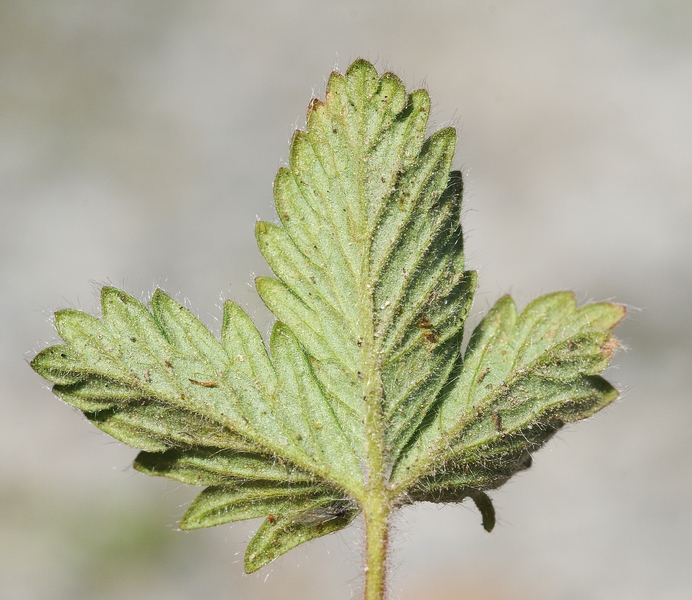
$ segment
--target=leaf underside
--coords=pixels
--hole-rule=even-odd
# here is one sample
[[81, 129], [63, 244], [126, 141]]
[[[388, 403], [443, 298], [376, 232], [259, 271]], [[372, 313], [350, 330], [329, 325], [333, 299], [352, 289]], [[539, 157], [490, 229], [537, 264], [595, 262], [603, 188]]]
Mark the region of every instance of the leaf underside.
[[431, 99], [423, 89], [407, 94], [401, 81], [389, 72], [380, 77], [370, 63], [359, 59], [343, 75], [335, 73], [329, 78], [325, 101], [311, 101], [305, 131], [296, 131], [291, 144], [289, 168], [280, 169], [273, 188], [280, 224], [260, 222], [256, 228], [258, 244], [277, 278], [258, 278], [257, 291], [278, 319], [269, 340], [269, 350], [249, 317], [232, 301], [225, 304], [220, 341], [192, 313], [158, 289], [148, 307], [120, 290], [103, 287], [101, 320], [76, 310], [58, 311], [54, 323], [65, 344], [49, 347], [34, 358], [32, 368], [51, 382], [58, 397], [80, 409], [98, 428], [141, 451], [134, 464], [138, 471], [207, 487], [187, 509], [180, 526], [190, 529], [261, 517], [266, 518], [247, 548], [245, 569], [253, 572], [297, 545], [346, 527], [361, 510], [373, 477], [372, 447], [375, 442], [384, 458], [388, 502], [399, 505], [417, 501], [458, 502], [470, 497], [482, 513], [484, 528], [491, 530], [496, 518], [487, 492], [531, 464], [531, 457], [563, 424], [590, 416], [617, 398], [617, 391], [600, 376], [618, 346], [610, 331], [625, 314], [622, 306], [601, 302], [578, 308], [571, 292], [543, 295], [519, 313], [510, 297], [501, 298], [475, 330], [462, 357], [463, 328], [473, 300], [477, 274], [465, 269], [460, 215], [463, 186], [460, 172], [450, 171], [457, 134], [447, 127], [426, 138]]

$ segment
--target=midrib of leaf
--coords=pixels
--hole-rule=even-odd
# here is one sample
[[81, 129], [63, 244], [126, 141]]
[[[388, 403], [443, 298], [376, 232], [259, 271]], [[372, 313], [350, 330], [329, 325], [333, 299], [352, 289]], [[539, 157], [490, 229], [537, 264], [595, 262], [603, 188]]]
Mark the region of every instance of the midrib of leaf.
[[[407, 95], [401, 81], [389, 73], [379, 78], [373, 66], [360, 60], [344, 75], [331, 75], [325, 101], [313, 100], [309, 108], [306, 132], [297, 132], [292, 143], [290, 169], [280, 170], [275, 186], [276, 207], [284, 227], [260, 223], [256, 229], [261, 250], [281, 282], [258, 279], [258, 291], [271, 310], [289, 326], [311, 356], [314, 372], [340, 418], [343, 430], [349, 433], [353, 452], [365, 462], [368, 497], [373, 498], [373, 485], [386, 495], [388, 471], [398, 452], [414, 433], [452, 370], [459, 352], [461, 329], [470, 305], [475, 278], [473, 273], [464, 273], [460, 222], [461, 176], [449, 176], [456, 137], [452, 128], [444, 129], [425, 140], [430, 97], [422, 89]], [[339, 375], [331, 373], [328, 364], [339, 365]], [[430, 317], [435, 323], [420, 325]]]
[[[340, 238], [342, 252], [348, 257], [358, 299], [357, 312], [358, 316], [354, 333], [356, 340], [360, 340], [360, 363], [356, 373], [360, 373], [363, 381], [363, 396], [365, 408], [365, 431], [367, 464], [366, 483], [367, 492], [359, 499], [366, 512], [379, 508], [386, 499], [382, 496], [385, 492], [385, 468], [382, 408], [383, 400], [383, 388], [375, 344], [373, 284], [370, 273], [370, 248], [372, 224], [367, 221], [368, 207], [379, 204], [369, 198], [366, 189], [366, 166], [373, 136], [368, 137], [362, 112], [353, 111], [358, 119], [347, 119], [345, 111], [337, 126], [348, 132], [349, 149], [344, 153], [337, 153], [333, 145], [326, 146], [331, 152], [332, 159], [342, 191], [341, 198], [351, 210], [346, 215], [349, 224], [341, 228], [332, 210], [332, 228], [349, 234], [346, 240]], [[344, 154], [351, 160], [346, 164], [337, 157]], [[366, 81], [362, 81], [360, 91], [365, 95]], [[357, 121], [358, 129], [352, 132], [352, 121]], [[338, 209], [335, 203], [327, 202], [328, 206]]]

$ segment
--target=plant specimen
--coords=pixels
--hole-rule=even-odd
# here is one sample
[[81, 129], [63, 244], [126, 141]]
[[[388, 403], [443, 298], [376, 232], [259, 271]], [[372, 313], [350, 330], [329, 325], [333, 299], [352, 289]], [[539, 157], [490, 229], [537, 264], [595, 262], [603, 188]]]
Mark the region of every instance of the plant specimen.
[[476, 272], [465, 269], [460, 214], [463, 177], [451, 168], [457, 132], [447, 127], [425, 138], [431, 100], [424, 89], [407, 94], [402, 82], [390, 72], [380, 76], [370, 63], [357, 59], [344, 74], [331, 74], [324, 102], [315, 98], [309, 105], [306, 131], [296, 131], [291, 144], [289, 168], [280, 169], [273, 188], [280, 224], [258, 222], [256, 228], [257, 243], [277, 278], [258, 278], [255, 287], [277, 319], [267, 348], [258, 330], [238, 305], [226, 302], [220, 341], [193, 314], [158, 289], [147, 306], [112, 286], [102, 288], [102, 319], [74, 310], [57, 311], [54, 323], [65, 344], [49, 347], [34, 358], [32, 368], [53, 383], [56, 395], [80, 409], [100, 429], [141, 451], [133, 465], [139, 471], [205, 487], [183, 515], [180, 527], [190, 529], [261, 517], [265, 519], [246, 550], [245, 570], [252, 573], [300, 543], [343, 529], [362, 512], [366, 531], [365, 599], [384, 598], [389, 523], [393, 510], [414, 502], [460, 502], [469, 497], [481, 511], [484, 528], [491, 531], [496, 517], [487, 493], [530, 464], [532, 455], [566, 423], [586, 418], [613, 401], [619, 392], [597, 374], [606, 368], [619, 344], [610, 332], [626, 313], [622, 305], [598, 302], [577, 308], [572, 292], [551, 293], [534, 300], [519, 314], [511, 297], [502, 297], [474, 330], [462, 354], [462, 335], [476, 286]]

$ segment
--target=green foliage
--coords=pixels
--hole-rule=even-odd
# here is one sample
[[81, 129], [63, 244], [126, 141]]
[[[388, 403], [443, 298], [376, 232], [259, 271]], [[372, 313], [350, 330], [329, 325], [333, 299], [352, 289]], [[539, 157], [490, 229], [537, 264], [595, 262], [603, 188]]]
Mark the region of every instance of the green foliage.
[[392, 508], [416, 501], [460, 502], [469, 496], [479, 508], [487, 531], [494, 526], [495, 514], [487, 493], [530, 464], [532, 454], [566, 423], [589, 417], [615, 399], [618, 392], [598, 375], [608, 364], [618, 344], [609, 332], [626, 313], [622, 306], [603, 302], [577, 308], [572, 293], [560, 292], [533, 300], [519, 315], [512, 299], [503, 297], [476, 328], [462, 356], [462, 335], [476, 285], [476, 273], [465, 269], [460, 214], [463, 185], [460, 172], [450, 171], [457, 134], [449, 127], [425, 138], [431, 100], [423, 89], [407, 94], [400, 80], [389, 72], [380, 77], [372, 65], [359, 59], [343, 75], [331, 74], [324, 101], [311, 101], [306, 130], [294, 133], [289, 168], [279, 170], [273, 190], [281, 224], [257, 223], [258, 245], [277, 278], [258, 278], [257, 291], [278, 319], [267, 348], [250, 318], [232, 301], [225, 304], [221, 341], [212, 335], [190, 312], [158, 289], [148, 308], [117, 288], [102, 289], [102, 320], [71, 309], [55, 315], [55, 325], [65, 344], [48, 348], [34, 358], [32, 368], [55, 384], [54, 392], [110, 435], [142, 450], [135, 462], [136, 470], [206, 487], [182, 517], [181, 527], [191, 529], [260, 517], [266, 518], [247, 549], [245, 568], [251, 573], [298, 544], [346, 527], [360, 511], [386, 519]]

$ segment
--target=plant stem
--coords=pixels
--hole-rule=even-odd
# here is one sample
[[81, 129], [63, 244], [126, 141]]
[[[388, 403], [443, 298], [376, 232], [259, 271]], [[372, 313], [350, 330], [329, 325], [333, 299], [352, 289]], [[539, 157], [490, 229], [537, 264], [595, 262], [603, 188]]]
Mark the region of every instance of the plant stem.
[[388, 503], [373, 503], [372, 511], [365, 510], [366, 536], [365, 592], [364, 596], [365, 600], [384, 600], [386, 593], [386, 569], [390, 511]]
[[386, 595], [386, 575], [389, 520], [392, 506], [388, 483], [385, 452], [385, 421], [383, 413], [384, 391], [380, 350], [377, 343], [377, 334], [375, 330], [375, 314], [373, 300], [373, 287], [369, 284], [370, 278], [369, 239], [359, 241], [363, 244], [363, 262], [361, 269], [364, 284], [361, 288], [359, 299], [362, 329], [360, 333], [361, 363], [361, 372], [363, 384], [362, 393], [365, 406], [365, 423], [367, 466], [367, 479], [363, 497], [359, 498], [366, 525], [365, 600], [384, 600]]

